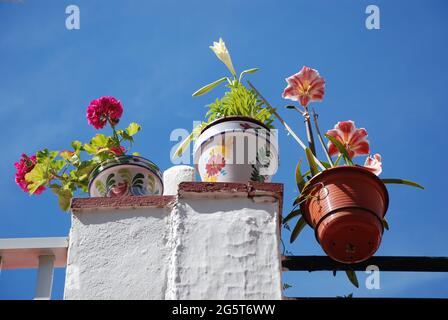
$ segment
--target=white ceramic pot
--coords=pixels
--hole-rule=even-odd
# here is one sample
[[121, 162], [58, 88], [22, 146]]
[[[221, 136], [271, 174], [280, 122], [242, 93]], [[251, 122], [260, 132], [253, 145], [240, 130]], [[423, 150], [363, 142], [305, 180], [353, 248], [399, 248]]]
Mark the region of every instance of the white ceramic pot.
[[159, 195], [163, 195], [163, 185], [162, 174], [157, 166], [151, 161], [141, 157], [125, 155], [108, 160], [102, 163], [94, 169], [90, 175], [89, 190], [90, 197], [111, 197], [132, 196]]
[[201, 133], [195, 142], [193, 154], [196, 169], [200, 176], [202, 181], [209, 182], [246, 182], [250, 181], [265, 182], [269, 182], [278, 169], [278, 146], [276, 133], [257, 120], [247, 117], [237, 117], [228, 117], [219, 119], [209, 124]]

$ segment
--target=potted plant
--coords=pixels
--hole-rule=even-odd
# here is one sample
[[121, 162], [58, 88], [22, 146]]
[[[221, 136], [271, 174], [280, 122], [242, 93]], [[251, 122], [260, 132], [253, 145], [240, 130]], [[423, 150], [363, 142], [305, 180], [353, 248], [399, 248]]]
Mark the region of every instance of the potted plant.
[[190, 143], [194, 140], [193, 157], [196, 169], [203, 181], [212, 182], [244, 182], [251, 181], [268, 182], [277, 169], [278, 163], [278, 150], [272, 124], [273, 120], [272, 113], [257, 96], [254, 91], [243, 84], [242, 80], [245, 75], [257, 72], [257, 68], [249, 69], [241, 72], [238, 77], [233, 65], [232, 60], [223, 40], [221, 38], [210, 47], [216, 55], [226, 66], [231, 75], [223, 77], [201, 88], [192, 94], [195, 97], [203, 95], [222, 83], [226, 83], [227, 90], [222, 98], [216, 100], [208, 105], [208, 110], [206, 114], [207, 120], [198, 125], [193, 131], [180, 145], [174, 155], [179, 156], [186, 150]]
[[134, 122], [125, 129], [116, 129], [123, 112], [123, 108], [120, 101], [112, 97], [102, 97], [92, 101], [87, 109], [87, 122], [96, 129], [103, 129], [107, 124], [112, 130], [112, 135], [96, 134], [89, 142], [84, 144], [77, 140], [71, 142], [71, 150], [57, 151], [51, 151], [44, 149], [31, 156], [24, 154], [16, 164], [16, 182], [24, 192], [31, 194], [41, 194], [45, 189], [49, 188], [58, 196], [60, 208], [66, 212], [69, 208], [71, 199], [76, 192], [88, 192], [91, 197], [115, 197], [131, 195], [163, 194], [162, 174], [154, 163], [139, 156], [138, 152], [127, 156], [127, 149], [122, 145], [128, 142], [131, 148], [134, 141], [134, 137], [141, 129], [140, 125]]
[[[325, 143], [319, 128], [317, 114], [313, 111], [312, 118], [309, 106], [310, 101], [322, 101], [325, 91], [325, 81], [316, 70], [304, 66], [299, 72], [286, 79], [288, 84], [283, 93], [284, 98], [299, 102], [301, 106], [286, 106], [296, 111], [304, 118], [307, 135], [308, 147], [293, 133], [294, 137], [304, 149], [309, 169], [302, 172], [302, 161], [298, 162], [295, 173], [296, 182], [300, 193], [293, 203], [293, 210], [282, 222], [286, 224], [294, 218], [300, 216], [291, 234], [292, 243], [307, 223], [313, 228], [318, 241], [328, 256], [340, 262], [349, 264], [364, 261], [373, 255], [380, 245], [383, 229], [388, 227], [384, 217], [388, 208], [389, 198], [385, 184], [390, 183], [404, 184], [424, 189], [421, 185], [411, 181], [400, 179], [382, 179], [378, 177], [382, 170], [382, 160], [379, 154], [371, 154], [366, 128], [356, 128], [354, 121], [340, 121], [324, 135], [329, 142]], [[317, 136], [327, 161], [318, 160], [315, 149], [314, 136]], [[354, 158], [363, 155], [368, 156], [362, 165], [355, 163]], [[312, 128], [311, 117], [314, 123], [314, 129]]]

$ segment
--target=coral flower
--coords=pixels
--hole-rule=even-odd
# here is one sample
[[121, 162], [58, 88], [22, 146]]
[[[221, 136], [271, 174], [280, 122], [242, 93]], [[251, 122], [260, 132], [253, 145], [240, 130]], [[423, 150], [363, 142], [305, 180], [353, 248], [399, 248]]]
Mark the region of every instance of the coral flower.
[[299, 72], [293, 75], [286, 79], [288, 86], [284, 90], [283, 97], [294, 101], [299, 101], [302, 106], [307, 107], [310, 101], [322, 101], [325, 91], [325, 80], [319, 74], [317, 70], [304, 66]]
[[[356, 128], [353, 121], [349, 120], [350, 121], [343, 121], [339, 122], [335, 125], [334, 129], [327, 131], [327, 135], [329, 135], [337, 139], [344, 145], [348, 152], [351, 159], [355, 156], [369, 154], [370, 150], [368, 140], [366, 139], [367, 135], [367, 131], [363, 128]], [[329, 154], [333, 156], [339, 153], [338, 149], [336, 147], [333, 143], [329, 142], [328, 144]]]
[[375, 154], [373, 157], [371, 156], [368, 157], [365, 162], [364, 166], [365, 168], [373, 173], [378, 176], [380, 175], [382, 171], [382, 167], [381, 156], [380, 154]]
[[208, 175], [209, 176], [213, 176], [218, 174], [225, 166], [225, 161], [224, 157], [220, 154], [213, 154], [209, 159], [206, 165], [206, 171]]
[[98, 99], [92, 100], [89, 105], [86, 112], [88, 123], [97, 129], [102, 129], [109, 120], [113, 126], [118, 122], [122, 115], [123, 109], [120, 101], [113, 97], [105, 96]]
[[[14, 165], [17, 171], [16, 170], [15, 179], [16, 183], [24, 192], [29, 193], [28, 186], [30, 183], [26, 181], [25, 177], [27, 173], [29, 173], [34, 168], [37, 161], [36, 156], [34, 155], [30, 157], [23, 153], [19, 162], [14, 163]], [[45, 186], [41, 186], [33, 193], [36, 194], [40, 194], [45, 190]]]

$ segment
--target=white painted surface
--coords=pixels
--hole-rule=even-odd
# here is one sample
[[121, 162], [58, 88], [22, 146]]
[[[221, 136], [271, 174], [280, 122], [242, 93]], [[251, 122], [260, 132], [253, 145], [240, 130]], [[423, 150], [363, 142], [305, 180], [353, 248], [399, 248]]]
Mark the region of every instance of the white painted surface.
[[281, 265], [279, 247], [279, 237], [277, 212], [278, 203], [256, 203], [252, 200], [247, 198], [234, 199], [191, 199], [181, 200], [173, 211], [171, 216], [173, 237], [167, 297], [169, 299], [281, 299], [282, 295], [281, 284]]
[[167, 239], [167, 221], [168, 213], [164, 209], [152, 208], [143, 209], [127, 210], [114, 209], [98, 211], [89, 211], [72, 215], [72, 225], [70, 233], [69, 249], [66, 276], [65, 299], [164, 299], [166, 286], [168, 260]]
[[177, 195], [178, 191], [178, 185], [182, 182], [195, 182], [195, 169], [192, 167], [184, 165], [178, 165], [170, 168], [163, 172], [163, 177], [164, 191], [164, 195]]
[[0, 255], [2, 263], [2, 269], [14, 269], [35, 268], [39, 268], [39, 257], [43, 255], [50, 255], [55, 256], [54, 267], [59, 268], [66, 266], [68, 242], [67, 237], [49, 237], [45, 238], [18, 238], [0, 239]]
[[65, 294], [65, 299], [281, 299], [281, 265], [279, 248], [278, 205], [276, 198], [262, 197], [257, 201], [238, 194], [238, 197], [213, 199], [207, 198], [180, 198], [173, 209], [148, 208], [132, 210], [110, 209], [98, 211], [89, 211], [73, 214], [67, 270]]

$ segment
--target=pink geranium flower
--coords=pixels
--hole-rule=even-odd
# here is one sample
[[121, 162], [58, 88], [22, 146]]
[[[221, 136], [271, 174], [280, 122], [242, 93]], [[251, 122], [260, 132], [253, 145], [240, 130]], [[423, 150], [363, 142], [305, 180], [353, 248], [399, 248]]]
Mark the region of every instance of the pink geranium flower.
[[[370, 154], [370, 149], [368, 140], [366, 139], [367, 135], [367, 131], [363, 128], [356, 128], [353, 121], [349, 120], [350, 121], [343, 121], [339, 122], [335, 125], [334, 129], [327, 131], [327, 135], [334, 137], [342, 143], [348, 151], [350, 158], [360, 155]], [[339, 153], [338, 149], [336, 147], [333, 143], [329, 142], [328, 147], [330, 156], [333, 156]]]
[[302, 106], [307, 107], [310, 101], [320, 101], [323, 99], [325, 91], [325, 80], [319, 74], [317, 70], [304, 66], [299, 72], [293, 75], [286, 79], [288, 86], [284, 90], [283, 97], [295, 101], [299, 101]]
[[[29, 173], [35, 166], [37, 160], [35, 155], [29, 157], [25, 154], [22, 154], [21, 158], [18, 162], [14, 163], [16, 169], [15, 180], [16, 183], [24, 192], [29, 193], [28, 186], [30, 183], [26, 181], [25, 177], [27, 173]], [[33, 194], [41, 194], [45, 190], [45, 186], [40, 186]]]
[[87, 117], [88, 123], [97, 129], [101, 129], [105, 126], [108, 121], [113, 125], [117, 124], [123, 113], [123, 108], [120, 101], [113, 97], [105, 96], [98, 99], [92, 100], [89, 105], [87, 109]]
[[113, 154], [118, 156], [123, 155], [126, 153], [126, 149], [122, 146], [118, 146], [120, 147], [112, 147], [110, 150], [112, 154], [113, 152]]
[[213, 154], [209, 159], [206, 165], [206, 171], [208, 175], [209, 176], [213, 176], [218, 174], [225, 166], [225, 161], [224, 157], [220, 154]]
[[365, 162], [364, 166], [365, 168], [373, 173], [378, 176], [380, 175], [382, 171], [382, 167], [381, 156], [380, 154], [375, 154], [373, 157], [371, 156], [368, 157]]

